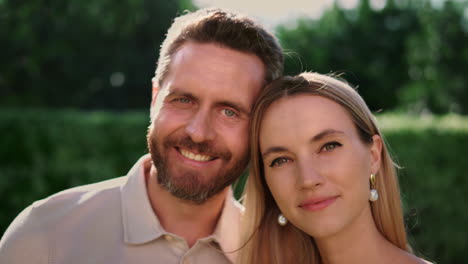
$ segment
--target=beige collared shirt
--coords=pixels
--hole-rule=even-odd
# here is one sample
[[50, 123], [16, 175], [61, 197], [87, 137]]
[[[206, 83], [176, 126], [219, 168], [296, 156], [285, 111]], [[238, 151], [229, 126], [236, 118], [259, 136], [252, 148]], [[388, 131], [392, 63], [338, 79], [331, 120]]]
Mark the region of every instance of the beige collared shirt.
[[149, 159], [149, 154], [139, 160], [126, 176], [98, 183], [66, 190], [34, 203], [23, 211], [11, 224], [0, 241], [0, 264], [33, 263], [61, 264], [128, 263], [148, 264], [163, 263], [225, 263], [234, 262], [235, 253], [225, 253], [237, 250], [241, 206], [234, 200], [231, 189], [225, 201], [222, 213], [213, 234], [199, 240], [190, 249], [184, 239], [165, 231], [151, 207], [146, 190], [143, 163]]

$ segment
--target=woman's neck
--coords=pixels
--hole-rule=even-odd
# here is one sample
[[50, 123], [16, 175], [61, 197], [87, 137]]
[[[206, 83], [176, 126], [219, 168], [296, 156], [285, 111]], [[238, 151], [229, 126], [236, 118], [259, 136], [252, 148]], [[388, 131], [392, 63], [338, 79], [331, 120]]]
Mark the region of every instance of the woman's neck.
[[325, 264], [338, 264], [345, 263], [350, 264], [357, 263], [361, 264], [366, 263], [384, 263], [382, 257], [388, 255], [385, 253], [393, 253], [390, 251], [399, 250], [395, 246], [385, 239], [382, 234], [378, 231], [374, 221], [369, 207], [363, 210], [363, 212], [351, 223], [342, 230], [335, 234], [329, 237], [319, 238], [315, 240], [319, 249], [322, 259]]

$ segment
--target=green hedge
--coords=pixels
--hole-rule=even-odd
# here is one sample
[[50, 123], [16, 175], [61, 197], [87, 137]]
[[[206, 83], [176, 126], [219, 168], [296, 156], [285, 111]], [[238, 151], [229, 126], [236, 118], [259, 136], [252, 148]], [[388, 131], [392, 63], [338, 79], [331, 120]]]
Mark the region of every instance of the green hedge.
[[[119, 113], [33, 110], [23, 111], [2, 109], [0, 114], [0, 197], [2, 204], [0, 215], [0, 234], [2, 234], [14, 217], [24, 208], [33, 202], [61, 190], [75, 186], [115, 177], [125, 175], [137, 159], [147, 152], [145, 137], [148, 124], [148, 113]], [[388, 114], [377, 117], [397, 162], [401, 166], [400, 179], [405, 207], [405, 216], [411, 241], [416, 253], [439, 263], [464, 263], [464, 250], [468, 248], [467, 233], [468, 213], [465, 209], [464, 190], [468, 190], [468, 181], [463, 174], [468, 171], [468, 163], [464, 157], [465, 149], [468, 149], [468, 118], [451, 115], [440, 117], [410, 117], [403, 115]]]
[[412, 244], [417, 253], [439, 263], [464, 263], [468, 246], [467, 233], [468, 214], [464, 192], [468, 190], [468, 180], [465, 174], [468, 170], [468, 160], [466, 156], [468, 147], [468, 118], [451, 115], [440, 117], [423, 117], [419, 118], [394, 115], [384, 115], [379, 118], [384, 134], [392, 150], [397, 162], [402, 168], [399, 173], [406, 215], [406, 221]]
[[2, 203], [0, 215], [0, 235], [4, 232], [8, 225], [21, 210], [37, 199], [41, 199], [61, 190], [71, 187], [115, 177], [125, 175], [139, 156], [147, 152], [145, 136], [149, 118], [147, 114], [141, 113], [109, 113], [62, 111], [47, 111], [43, 110], [33, 111], [0, 110], [0, 199]]

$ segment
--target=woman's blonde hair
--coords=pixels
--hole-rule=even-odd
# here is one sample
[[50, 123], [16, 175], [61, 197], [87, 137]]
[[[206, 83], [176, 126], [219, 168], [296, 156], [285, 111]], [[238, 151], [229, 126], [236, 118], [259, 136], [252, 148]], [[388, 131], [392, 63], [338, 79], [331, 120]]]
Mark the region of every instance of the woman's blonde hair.
[[[239, 259], [239, 263], [245, 264], [250, 263], [321, 263], [319, 252], [312, 237], [290, 224], [283, 226], [279, 226], [277, 219], [280, 212], [265, 181], [263, 164], [260, 152], [259, 139], [262, 119], [271, 104], [281, 98], [298, 95], [317, 95], [331, 100], [341, 105], [349, 114], [358, 131], [361, 140], [366, 143], [371, 143], [373, 134], [383, 137], [376, 124], [375, 118], [360, 95], [347, 83], [330, 76], [313, 73], [304, 73], [295, 77], [282, 77], [269, 84], [262, 92], [254, 108], [251, 123], [251, 168], [244, 192], [244, 204], [246, 209], [243, 219], [243, 233]], [[379, 200], [370, 204], [374, 221], [379, 232], [389, 241], [398, 247], [406, 251], [410, 250], [407, 242], [403, 219], [399, 189], [395, 166], [388, 152], [387, 147], [383, 144], [380, 169], [376, 175], [376, 187], [379, 193]]]

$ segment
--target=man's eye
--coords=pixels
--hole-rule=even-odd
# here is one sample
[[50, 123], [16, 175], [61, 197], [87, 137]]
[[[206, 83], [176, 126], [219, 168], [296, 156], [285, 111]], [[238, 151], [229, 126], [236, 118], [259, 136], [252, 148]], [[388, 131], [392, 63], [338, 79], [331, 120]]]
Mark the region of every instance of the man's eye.
[[236, 115], [237, 114], [233, 111], [229, 109], [225, 109], [223, 110], [225, 115], [228, 117], [232, 117]]
[[331, 151], [336, 148], [341, 146], [343, 145], [337, 142], [330, 142], [323, 145], [324, 146], [320, 149], [323, 151], [327, 151], [327, 152]]
[[187, 104], [191, 102], [190, 99], [186, 98], [177, 98], [176, 101], [184, 104]]
[[281, 166], [286, 163], [289, 162], [289, 159], [284, 157], [282, 157], [274, 159], [270, 165], [270, 167], [276, 167]]

